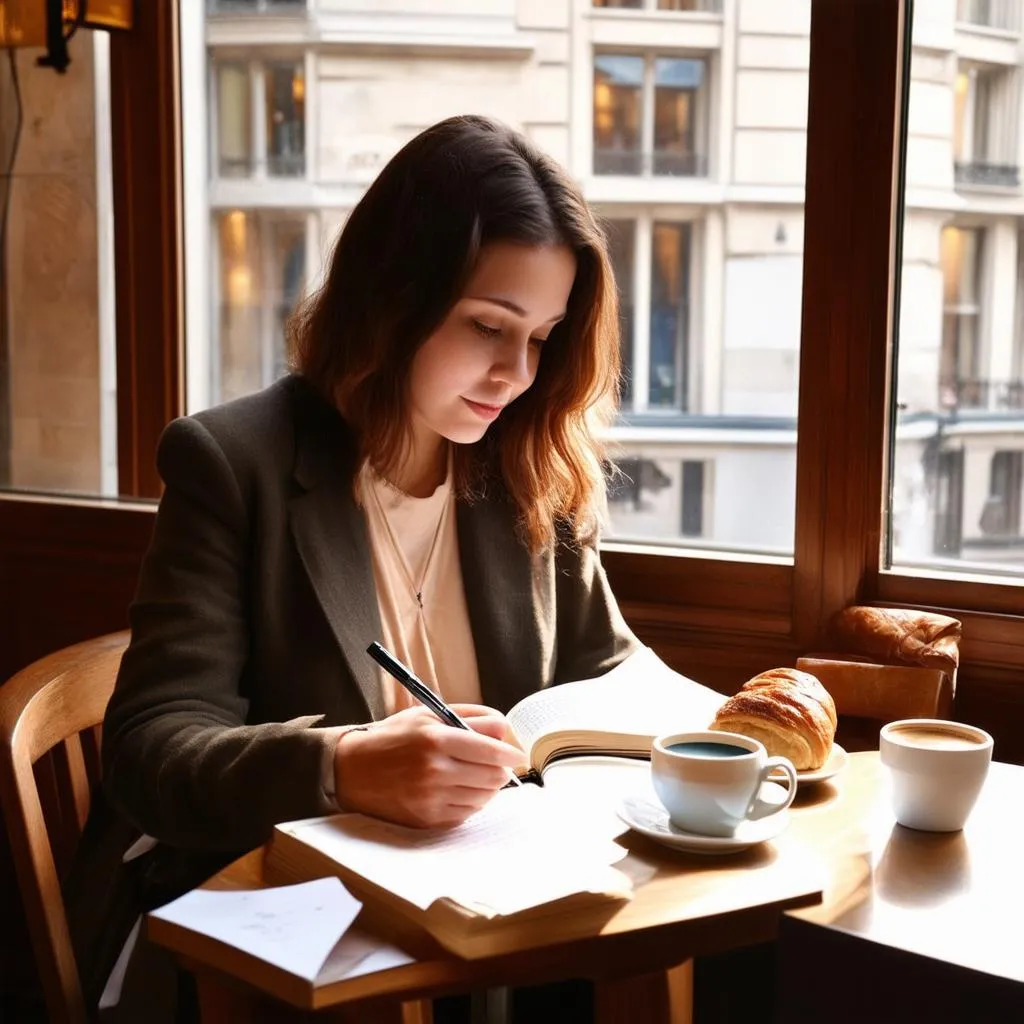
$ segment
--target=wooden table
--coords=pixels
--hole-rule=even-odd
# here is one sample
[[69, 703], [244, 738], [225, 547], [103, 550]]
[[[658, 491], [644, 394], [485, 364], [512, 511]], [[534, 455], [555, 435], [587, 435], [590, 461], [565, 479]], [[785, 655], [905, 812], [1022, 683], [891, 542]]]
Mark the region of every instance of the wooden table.
[[[470, 963], [447, 954], [422, 935], [403, 935], [402, 944], [416, 959], [413, 963], [340, 981], [306, 984], [268, 968], [254, 971], [251, 963], [216, 943], [158, 932], [152, 937], [177, 952], [199, 976], [209, 1019], [245, 1020], [239, 1000], [256, 991], [306, 1009], [368, 1007], [368, 1019], [384, 1020], [383, 999], [389, 1001], [398, 1020], [400, 1002], [483, 986], [529, 983], [568, 977], [595, 978], [599, 1021], [687, 1021], [690, 1009], [688, 962], [692, 957], [775, 938], [782, 911], [798, 907], [804, 921], [888, 935], [896, 943], [911, 930], [923, 942], [936, 942], [931, 910], [939, 904], [958, 907], [966, 922], [981, 914], [1005, 877], [1013, 851], [1004, 847], [1004, 828], [995, 810], [1008, 792], [1024, 782], [1024, 769], [998, 764], [968, 829], [961, 837], [924, 837], [895, 827], [887, 806], [878, 753], [854, 754], [841, 776], [799, 794], [788, 830], [773, 842], [733, 856], [709, 858], [674, 853], [630, 832], [621, 838], [630, 855], [618, 866], [634, 879], [635, 897], [586, 934], [552, 935], [550, 927], [508, 954]], [[207, 884], [213, 887], [249, 887], [262, 885], [262, 850], [233, 863]], [[404, 1020], [424, 1019], [426, 1004], [406, 1002]], [[947, 947], [933, 947], [939, 955], [952, 955]], [[962, 957], [973, 955], [963, 941]]]
[[[792, 834], [816, 845], [832, 873], [822, 904], [786, 914], [780, 930], [783, 1001], [789, 1018], [799, 1021], [829, 1005], [829, 1021], [946, 1020], [1024, 1020], [1024, 883], [1020, 867], [1024, 853], [1024, 767], [993, 762], [983, 792], [962, 833], [925, 833], [895, 825], [889, 806], [885, 773], [876, 753], [856, 755], [834, 808], [823, 806], [822, 830], [803, 818]], [[834, 999], [840, 987], [845, 997]]]

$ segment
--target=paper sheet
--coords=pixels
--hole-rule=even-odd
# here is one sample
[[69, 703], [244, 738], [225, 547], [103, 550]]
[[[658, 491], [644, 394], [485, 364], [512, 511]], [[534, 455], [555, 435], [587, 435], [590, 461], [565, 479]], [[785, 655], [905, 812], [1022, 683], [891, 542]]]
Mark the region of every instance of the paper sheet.
[[355, 814], [292, 823], [286, 827], [297, 836], [368, 879], [426, 910], [438, 898], [447, 897], [482, 914], [509, 914], [578, 892], [621, 891], [625, 880], [608, 868], [626, 854], [614, 841], [606, 821], [594, 820], [578, 807], [535, 785], [500, 791], [486, 807], [455, 828], [444, 830], [411, 829]]
[[151, 916], [176, 924], [226, 943], [311, 982], [316, 978], [328, 957], [359, 912], [361, 905], [335, 877], [294, 885], [253, 890], [214, 890], [196, 889], [152, 912]]

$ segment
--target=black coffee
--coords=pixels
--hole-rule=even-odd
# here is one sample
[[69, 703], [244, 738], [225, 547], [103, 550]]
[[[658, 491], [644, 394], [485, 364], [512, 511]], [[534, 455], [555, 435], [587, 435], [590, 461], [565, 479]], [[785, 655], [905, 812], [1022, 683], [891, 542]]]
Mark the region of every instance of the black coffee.
[[732, 744], [709, 741], [692, 741], [672, 744], [666, 748], [670, 753], [685, 754], [697, 756], [720, 758], [725, 758], [745, 755], [752, 752], [748, 749]]

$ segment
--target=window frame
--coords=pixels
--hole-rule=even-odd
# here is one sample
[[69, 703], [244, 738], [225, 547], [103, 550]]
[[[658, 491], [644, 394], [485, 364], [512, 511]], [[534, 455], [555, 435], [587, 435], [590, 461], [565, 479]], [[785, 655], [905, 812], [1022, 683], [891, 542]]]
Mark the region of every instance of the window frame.
[[[833, 614], [852, 602], [931, 608], [957, 615], [965, 625], [958, 703], [965, 715], [990, 696], [988, 707], [1012, 708], [1021, 720], [1024, 657], [1024, 585], [885, 570], [882, 559], [892, 364], [902, 158], [899, 128], [904, 114], [904, 70], [910, 54], [903, 23], [911, 0], [817, 0], [812, 6], [795, 535], [793, 559], [740, 557], [608, 543], [603, 562], [627, 619], [641, 638], [687, 674], [730, 690], [749, 673], [828, 645], [828, 624]], [[157, 498], [161, 488], [153, 457], [163, 425], [184, 411], [181, 151], [177, 0], [152, 0], [137, 7], [135, 29], [111, 40], [118, 365], [118, 428], [120, 491], [124, 497]], [[151, 518], [154, 506], [139, 511], [52, 499], [65, 535], [81, 521], [82, 542], [96, 544], [107, 529], [113, 548], [124, 516]], [[40, 522], [38, 500], [5, 493], [0, 499], [0, 559], [30, 522]], [[15, 578], [0, 597], [12, 604], [21, 584]], [[97, 572], [106, 571], [94, 552]]]

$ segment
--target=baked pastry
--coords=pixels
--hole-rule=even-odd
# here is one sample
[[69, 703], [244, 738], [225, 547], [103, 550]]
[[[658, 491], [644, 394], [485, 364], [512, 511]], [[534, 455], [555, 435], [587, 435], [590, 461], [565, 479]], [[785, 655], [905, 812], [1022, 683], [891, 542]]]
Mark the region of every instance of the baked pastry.
[[957, 668], [962, 627], [958, 620], [944, 615], [908, 609], [877, 608], [868, 606], [851, 606], [836, 614], [832, 626], [836, 638], [844, 648], [860, 654], [868, 654], [885, 662], [915, 665], [941, 669], [952, 675]]
[[762, 673], [750, 680], [721, 706], [710, 726], [713, 730], [738, 733], [760, 741], [771, 756], [783, 756], [790, 760], [797, 770], [812, 770], [822, 767], [830, 754], [837, 724], [835, 705], [827, 691], [813, 675], [790, 668], [777, 668]]

